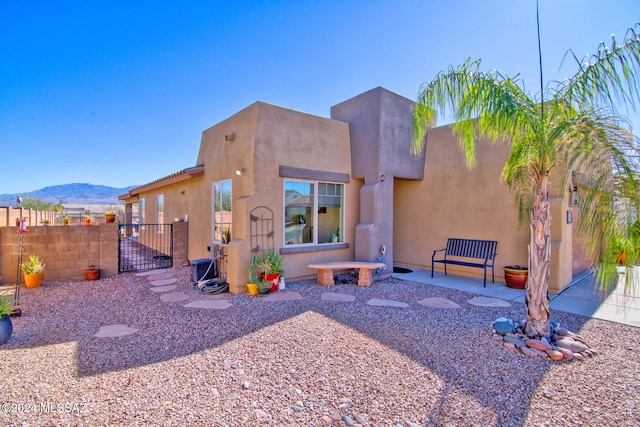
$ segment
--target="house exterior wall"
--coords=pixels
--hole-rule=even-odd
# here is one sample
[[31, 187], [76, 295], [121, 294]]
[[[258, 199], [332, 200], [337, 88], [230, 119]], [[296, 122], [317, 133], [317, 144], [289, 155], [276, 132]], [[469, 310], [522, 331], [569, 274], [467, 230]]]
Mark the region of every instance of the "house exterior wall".
[[[431, 269], [431, 257], [434, 250], [444, 248], [448, 237], [494, 240], [498, 241], [495, 273], [497, 280], [504, 280], [503, 266], [516, 264], [527, 266], [529, 234], [528, 223], [520, 225], [514, 196], [501, 178], [501, 172], [510, 151], [509, 144], [491, 144], [484, 140], [477, 141], [475, 167], [469, 170], [450, 126], [442, 126], [430, 130], [427, 137], [424, 181], [395, 180], [394, 223], [395, 264], [418, 268]], [[587, 266], [580, 251], [573, 252], [573, 224], [567, 224], [568, 196], [558, 188], [553, 188], [550, 195], [552, 222], [552, 256], [549, 288], [551, 293], [558, 293], [571, 283], [573, 273], [584, 270]], [[452, 273], [482, 278], [482, 269], [453, 266], [447, 268]], [[441, 266], [436, 266], [436, 274], [443, 274]], [[572, 270], [572, 263], [579, 266], [576, 270]]]
[[[193, 191], [197, 196], [191, 206], [189, 220], [189, 259], [209, 257], [207, 250], [212, 241], [211, 224], [211, 186], [214, 182], [232, 179], [232, 237], [229, 244], [223, 246], [225, 252], [227, 278], [231, 292], [243, 292], [246, 288], [248, 264], [252, 255], [249, 213], [256, 207], [265, 206], [273, 210], [274, 240], [274, 249], [279, 250], [284, 246], [284, 203], [283, 198], [285, 177], [280, 176], [280, 166], [288, 166], [315, 171], [342, 173], [349, 176], [351, 171], [351, 159], [349, 145], [348, 124], [258, 102], [203, 132], [202, 140], [197, 162], [206, 166], [202, 180]], [[316, 272], [306, 267], [309, 263], [353, 258], [354, 231], [359, 213], [358, 192], [362, 182], [350, 179], [345, 185], [345, 216], [343, 241], [348, 245], [328, 245], [311, 247], [305, 251], [285, 253], [283, 267], [287, 280], [313, 276]], [[227, 141], [225, 135], [233, 135], [233, 141]], [[245, 169], [241, 175], [235, 174], [237, 169]]]

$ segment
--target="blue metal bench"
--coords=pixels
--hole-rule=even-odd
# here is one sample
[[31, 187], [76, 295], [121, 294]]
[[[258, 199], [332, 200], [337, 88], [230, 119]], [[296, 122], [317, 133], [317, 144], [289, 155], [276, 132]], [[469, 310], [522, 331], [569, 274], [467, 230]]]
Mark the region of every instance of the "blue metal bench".
[[[486, 288], [486, 283], [487, 267], [491, 267], [492, 273], [492, 282], [495, 282], [494, 273], [494, 262], [496, 254], [497, 241], [448, 238], [446, 248], [435, 250], [432, 256], [432, 278], [434, 273], [434, 263], [443, 263], [445, 275], [447, 274], [447, 264], [459, 265], [464, 266], [482, 268], [484, 269], [484, 285]], [[471, 258], [476, 259], [484, 261], [482, 262], [474, 262], [466, 260], [456, 259], [450, 259], [449, 257]], [[435, 259], [436, 253], [444, 251], [444, 257], [441, 259]]]

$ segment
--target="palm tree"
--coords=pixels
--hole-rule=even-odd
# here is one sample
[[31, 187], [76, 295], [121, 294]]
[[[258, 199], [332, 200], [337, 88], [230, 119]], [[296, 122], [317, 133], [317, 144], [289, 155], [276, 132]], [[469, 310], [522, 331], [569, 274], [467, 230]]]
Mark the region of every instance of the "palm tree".
[[542, 86], [542, 74], [540, 93], [534, 95], [526, 92], [521, 78], [507, 76], [495, 71], [486, 72], [480, 71], [480, 61], [467, 60], [463, 65], [441, 73], [420, 89], [414, 116], [413, 154], [420, 154], [424, 150], [429, 126], [434, 123], [436, 112], [449, 112], [455, 121], [452, 127], [469, 167], [474, 167], [476, 138], [485, 138], [494, 143], [510, 143], [512, 148], [501, 174], [514, 193], [522, 221], [529, 221], [530, 232], [529, 253], [529, 276], [525, 300], [527, 308], [525, 332], [530, 337], [549, 337], [550, 331], [548, 288], [551, 254], [551, 219], [549, 205], [550, 178], [558, 179], [562, 189], [578, 182], [580, 191], [580, 213], [576, 229], [588, 242], [588, 254], [595, 264], [599, 260], [598, 279], [603, 286], [611, 285], [617, 276], [616, 263], [622, 250], [626, 253], [626, 264], [630, 266], [639, 258], [639, 226], [636, 222], [640, 197], [639, 139], [633, 135], [630, 123], [617, 112], [622, 105], [634, 107], [640, 96], [640, 23], [628, 31], [623, 44], [617, 44], [614, 37], [610, 47], [601, 43], [596, 54], [589, 58], [589, 62], [578, 62], [580, 68], [571, 79]]

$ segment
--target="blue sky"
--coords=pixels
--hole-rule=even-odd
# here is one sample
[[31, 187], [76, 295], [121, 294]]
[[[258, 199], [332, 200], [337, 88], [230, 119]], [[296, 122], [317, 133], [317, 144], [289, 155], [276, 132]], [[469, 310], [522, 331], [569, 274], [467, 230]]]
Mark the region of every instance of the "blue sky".
[[[202, 132], [254, 102], [263, 101], [328, 118], [330, 107], [378, 85], [414, 100], [421, 85], [451, 65], [459, 65], [469, 57], [482, 59], [484, 70], [495, 69], [511, 75], [521, 73], [528, 90], [536, 93], [539, 79], [535, 19], [535, 0], [425, 0], [227, 1], [38, 1], [0, 0], [0, 177], [0, 193], [24, 193], [53, 185], [80, 182], [120, 187], [143, 184], [195, 164]], [[563, 58], [570, 47], [580, 57], [595, 51], [600, 41], [608, 41], [612, 32], [621, 40], [626, 30], [640, 20], [640, 0], [540, 0], [544, 81], [562, 79], [575, 73], [574, 61]]]

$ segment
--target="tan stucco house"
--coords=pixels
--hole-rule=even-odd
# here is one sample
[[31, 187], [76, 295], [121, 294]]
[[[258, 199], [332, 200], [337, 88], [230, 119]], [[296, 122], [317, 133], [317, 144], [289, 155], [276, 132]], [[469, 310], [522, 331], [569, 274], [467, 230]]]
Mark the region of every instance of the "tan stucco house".
[[[418, 159], [410, 154], [413, 101], [381, 88], [376, 88], [332, 107], [328, 119], [258, 101], [203, 132], [199, 153], [194, 166], [133, 189], [119, 198], [125, 201], [128, 219], [138, 210], [140, 224], [188, 220], [188, 256], [190, 260], [211, 257], [210, 247], [223, 248], [226, 274], [231, 293], [246, 291], [247, 267], [253, 253], [272, 248], [284, 256], [284, 269], [287, 280], [312, 277], [317, 273], [307, 267], [310, 263], [333, 261], [377, 261], [383, 245], [386, 249], [384, 260], [388, 268], [378, 276], [390, 275], [394, 265], [429, 270], [433, 251], [444, 247], [448, 237], [497, 240], [496, 279], [502, 280], [502, 266], [527, 263], [528, 229], [520, 226], [513, 196], [500, 177], [509, 149], [508, 145], [478, 144], [477, 167], [468, 170], [449, 126], [436, 127], [429, 132], [425, 154]], [[558, 292], [570, 284], [573, 275], [587, 268], [580, 245], [573, 239], [576, 209], [569, 207], [569, 189], [556, 189], [552, 201], [553, 265], [549, 291]], [[481, 276], [481, 269], [450, 266], [449, 271], [460, 275]]]

